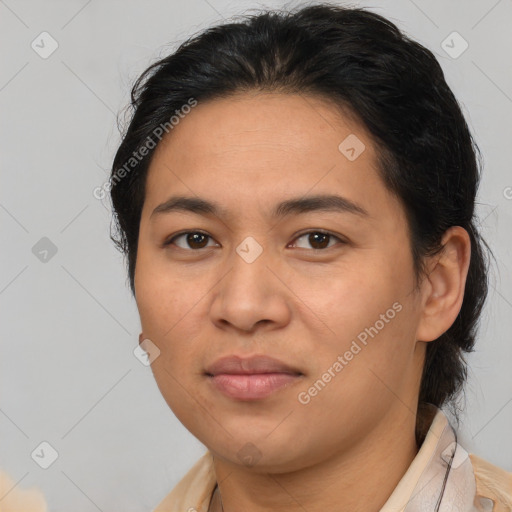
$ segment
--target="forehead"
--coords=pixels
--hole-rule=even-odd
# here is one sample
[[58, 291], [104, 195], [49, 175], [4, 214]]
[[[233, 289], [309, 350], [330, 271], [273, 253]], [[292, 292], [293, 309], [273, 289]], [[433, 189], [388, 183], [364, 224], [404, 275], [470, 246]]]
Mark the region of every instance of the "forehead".
[[257, 198], [275, 203], [287, 196], [296, 197], [310, 193], [322, 194], [335, 192], [368, 206], [392, 200], [377, 172], [377, 156], [371, 138], [363, 126], [352, 116], [346, 114], [325, 98], [295, 94], [265, 93], [245, 93], [197, 104], [189, 114], [183, 116], [156, 148], [147, 177], [146, 199], [152, 209], [174, 193], [200, 196], [222, 204], [228, 202], [248, 207]]
[[355, 116], [341, 110], [336, 104], [320, 96], [262, 92], [247, 92], [199, 103], [189, 114], [183, 117], [158, 146], [157, 153], [170, 152], [178, 153], [180, 149], [197, 150], [193, 155], [187, 155], [196, 159], [213, 155], [219, 157], [232, 151], [239, 153], [240, 151], [256, 153], [263, 157], [266, 153], [284, 152], [294, 155], [298, 158], [307, 156], [314, 160], [322, 161], [320, 152], [328, 152], [324, 156], [339, 156], [338, 144], [350, 134], [358, 135], [360, 139], [365, 139], [368, 159], [373, 156], [373, 147], [364, 127], [355, 120]]

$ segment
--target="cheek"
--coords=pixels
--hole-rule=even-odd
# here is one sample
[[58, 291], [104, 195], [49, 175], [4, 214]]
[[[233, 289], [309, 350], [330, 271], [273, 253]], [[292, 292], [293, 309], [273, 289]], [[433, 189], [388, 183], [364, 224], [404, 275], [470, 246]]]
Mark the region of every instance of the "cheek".
[[[362, 257], [349, 266], [331, 274], [324, 287], [320, 286], [317, 280], [308, 280], [309, 288], [306, 303], [315, 314], [308, 313], [311, 320], [311, 339], [315, 340], [315, 359], [311, 382], [315, 381], [331, 368], [336, 375], [329, 386], [337, 394], [349, 388], [352, 396], [360, 400], [369, 394], [379, 397], [384, 390], [382, 384], [378, 382], [378, 376], [392, 385], [401, 379], [411, 361], [414, 350], [414, 337], [417, 314], [412, 288], [412, 273], [407, 272], [408, 261], [398, 261], [396, 266], [385, 257], [368, 262]], [[332, 369], [339, 355], [343, 358], [341, 371], [339, 365]], [[324, 335], [314, 329], [314, 325], [320, 326]], [[325, 399], [331, 394], [327, 393]]]
[[161, 255], [146, 247], [142, 242], [139, 247], [135, 272], [135, 285], [137, 306], [145, 335], [157, 338], [163, 338], [167, 335], [172, 333], [176, 324], [183, 319], [191, 308], [195, 298], [194, 290], [197, 288], [192, 285], [189, 286], [173, 272], [170, 266]]
[[137, 304], [141, 321], [143, 334], [158, 346], [160, 351], [159, 364], [165, 363], [165, 368], [174, 373], [181, 373], [193, 367], [198, 355], [193, 353], [197, 348], [197, 341], [199, 337], [201, 322], [195, 320], [201, 313], [201, 305], [193, 294], [189, 296], [184, 291], [178, 291], [174, 286], [172, 290], [156, 290], [153, 286], [145, 293], [141, 293]]
[[[378, 321], [381, 314], [385, 314], [388, 309], [392, 308], [393, 303], [403, 300], [405, 287], [397, 279], [393, 279], [386, 265], [379, 265], [372, 261], [366, 261], [361, 257], [358, 262], [348, 262], [341, 267], [331, 269], [324, 275], [302, 276], [298, 283], [297, 289], [301, 290], [297, 294], [310, 309], [309, 316], [315, 317], [323, 323], [323, 329], [328, 333], [330, 339], [350, 339], [366, 328]], [[393, 315], [394, 311], [389, 314]]]
[[[326, 428], [336, 437], [341, 422], [348, 438], [359, 435], [345, 421], [354, 421], [358, 429], [371, 427], [397, 402], [408, 403], [415, 383], [413, 359], [414, 352], [413, 321], [408, 315], [409, 305], [403, 302], [387, 304], [385, 300], [380, 306], [377, 302], [367, 304], [368, 308], [356, 320], [357, 306], [340, 314], [334, 328], [339, 335], [336, 341], [332, 335], [331, 342], [315, 352], [315, 369], [299, 391], [303, 393], [298, 400], [309, 414], [310, 431], [326, 432]], [[386, 319], [381, 321], [380, 314]]]
[[141, 250], [141, 256], [137, 263], [135, 278], [136, 296], [142, 331], [160, 350], [160, 355], [151, 366], [158, 384], [164, 396], [169, 403], [181, 400], [182, 396], [175, 396], [176, 387], [180, 387], [179, 383], [188, 384], [198, 370], [201, 362], [201, 333], [204, 329], [208, 303], [206, 295], [208, 290], [212, 286], [207, 279], [189, 279], [170, 267], [169, 263], [162, 263], [158, 257], [150, 257]]

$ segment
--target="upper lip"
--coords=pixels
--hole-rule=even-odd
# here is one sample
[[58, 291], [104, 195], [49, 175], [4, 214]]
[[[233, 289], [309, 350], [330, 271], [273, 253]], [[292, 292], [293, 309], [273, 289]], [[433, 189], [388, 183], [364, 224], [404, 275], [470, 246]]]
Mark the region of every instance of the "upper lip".
[[251, 374], [274, 373], [303, 374], [299, 370], [277, 359], [263, 355], [257, 355], [249, 357], [244, 357], [233, 355], [220, 358], [209, 366], [205, 370], [208, 375], [226, 374]]

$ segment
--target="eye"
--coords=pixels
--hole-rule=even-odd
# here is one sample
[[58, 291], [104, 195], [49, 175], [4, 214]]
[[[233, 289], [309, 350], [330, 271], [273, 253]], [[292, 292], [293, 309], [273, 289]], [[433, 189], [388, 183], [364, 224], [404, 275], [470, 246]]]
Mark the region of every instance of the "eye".
[[[336, 244], [332, 241], [337, 241], [341, 243], [345, 243], [341, 238], [331, 233], [318, 230], [303, 233], [294, 239], [295, 243], [290, 245], [294, 247], [317, 250], [327, 249]], [[199, 231], [190, 231], [177, 234], [163, 243], [164, 246], [176, 245], [178, 247], [185, 250], [197, 250], [207, 248], [208, 240], [213, 240], [210, 235]], [[306, 243], [310, 244], [310, 247], [300, 247], [295, 242], [301, 239], [306, 239]], [[183, 240], [181, 244], [176, 242], [181, 239]], [[214, 243], [213, 246], [218, 245]]]
[[[343, 243], [345, 242], [339, 238], [331, 233], [317, 230], [315, 231], [311, 231], [304, 233], [295, 239], [296, 240], [307, 237], [306, 242], [310, 244], [314, 250], [319, 250], [329, 248], [333, 246], [328, 243], [333, 239]], [[299, 247], [308, 249], [311, 247]]]
[[[207, 241], [212, 238], [205, 233], [198, 231], [193, 231], [189, 232], [184, 232], [174, 236], [162, 244], [165, 246], [168, 246], [173, 244], [178, 246], [179, 248], [187, 250], [190, 249], [202, 249], [207, 247]], [[183, 237], [185, 246], [181, 245], [175, 242]]]

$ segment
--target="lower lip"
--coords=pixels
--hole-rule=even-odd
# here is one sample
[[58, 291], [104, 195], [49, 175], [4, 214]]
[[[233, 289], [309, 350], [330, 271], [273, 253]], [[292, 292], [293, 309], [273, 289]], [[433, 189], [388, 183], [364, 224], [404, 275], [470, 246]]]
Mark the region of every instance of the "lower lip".
[[262, 399], [267, 397], [276, 391], [285, 387], [296, 381], [301, 376], [296, 374], [278, 373], [267, 373], [263, 374], [219, 374], [209, 377], [214, 386], [220, 391], [231, 398], [241, 400], [255, 400]]

